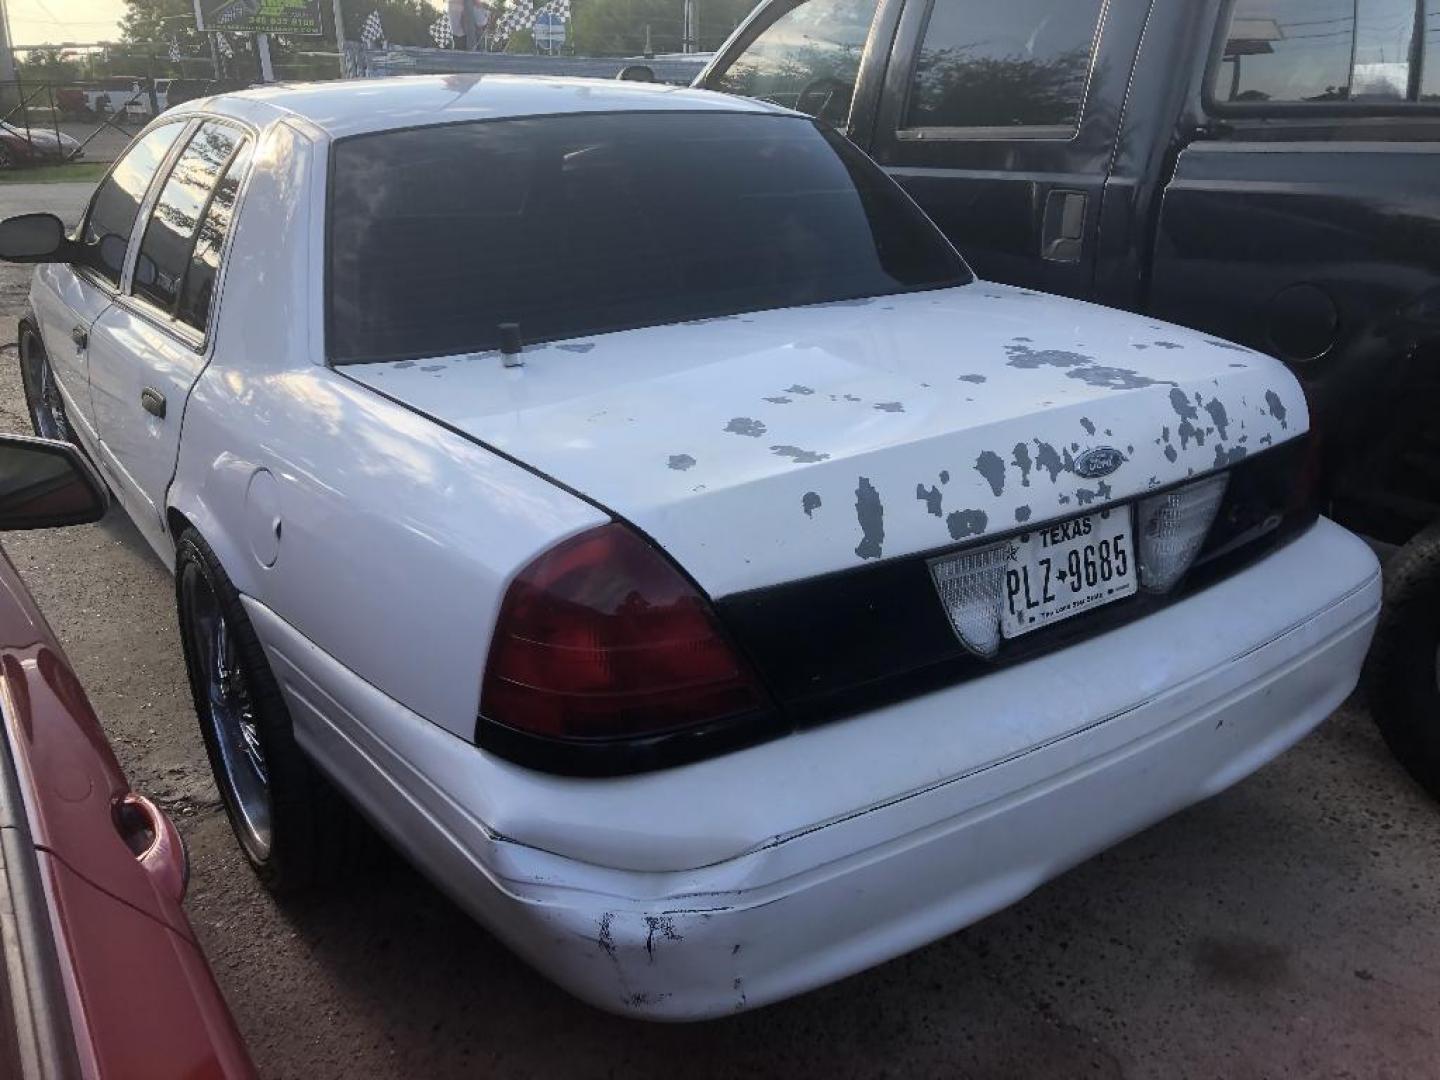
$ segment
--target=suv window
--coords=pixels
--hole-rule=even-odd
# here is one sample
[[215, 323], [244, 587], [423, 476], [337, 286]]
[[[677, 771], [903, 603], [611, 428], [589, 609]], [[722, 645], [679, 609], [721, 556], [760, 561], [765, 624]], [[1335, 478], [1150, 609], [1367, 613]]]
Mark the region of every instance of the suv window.
[[786, 13], [758, 35], [719, 77], [711, 80], [710, 89], [770, 101], [842, 125], [847, 121], [860, 64], [879, 0], [809, 0]]
[[80, 236], [85, 251], [84, 264], [113, 284], [118, 286], [125, 254], [141, 202], [159, 166], [185, 126], [177, 120], [154, 128], [134, 144], [119, 160], [111, 173], [96, 191]]
[[206, 212], [220, 177], [244, 136], [234, 128], [209, 121], [199, 127], [177, 160], [161, 191], [143, 237], [134, 277], [133, 290], [136, 295], [169, 312], [174, 310], [190, 262], [202, 217]]
[[1075, 130], [1080, 119], [1103, 0], [934, 0], [918, 55], [903, 124], [905, 128], [989, 128], [1042, 127]]
[[967, 283], [972, 276], [952, 247], [893, 181], [839, 133], [803, 118], [768, 113], [589, 114], [452, 124], [345, 138], [334, 146], [328, 230], [328, 353], [334, 363], [411, 359], [496, 349], [502, 323], [517, 322], [524, 340], [536, 342], [790, 306], [849, 300]]
[[1229, 104], [1365, 103], [1406, 102], [1425, 89], [1411, 86], [1417, 20], [1423, 17], [1432, 54], [1437, 51], [1436, 30], [1440, 28], [1440, 5], [1433, 0], [1238, 0], [1231, 13], [1225, 46], [1211, 92], [1216, 101]]

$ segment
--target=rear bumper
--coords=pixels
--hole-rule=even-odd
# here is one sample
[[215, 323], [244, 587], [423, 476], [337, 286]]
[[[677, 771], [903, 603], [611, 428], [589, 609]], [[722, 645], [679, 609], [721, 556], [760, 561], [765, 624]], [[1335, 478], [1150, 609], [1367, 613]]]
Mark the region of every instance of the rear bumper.
[[[1029, 701], [1057, 666], [1050, 658], [906, 704], [876, 724], [872, 716], [770, 745], [798, 745], [820, 761], [828, 783], [811, 789], [805, 776], [769, 801], [774, 830], [738, 854], [711, 862], [676, 863], [665, 820], [709, 813], [715, 833], [727, 832], [724, 801], [708, 802], [711, 778], [734, 762], [695, 766], [690, 804], [651, 804], [652, 830], [630, 821], [624, 843], [642, 851], [654, 835], [668, 862], [693, 869], [620, 869], [598, 863], [606, 843], [563, 855], [512, 839], [518, 830], [494, 827], [507, 813], [445, 774], [478, 753], [423, 721], [404, 722], [398, 705], [360, 683], [259, 604], [249, 607], [290, 701], [301, 743], [438, 883], [520, 954], [582, 999], [612, 1011], [674, 1021], [714, 1016], [787, 997], [899, 955], [982, 918], [1099, 850], [1239, 780], [1289, 747], [1328, 715], [1353, 688], [1379, 611], [1380, 583], [1374, 556], [1349, 534], [1324, 521], [1295, 542], [1237, 576], [1143, 621], [1066, 650], [1066, 661], [1132, 675], [1073, 686], [1073, 715], [1065, 728], [1037, 738], [1040, 722], [1012, 704], [994, 730], [1034, 728], [1023, 751], [998, 756], [982, 746], [968, 768], [946, 747], [920, 748], [910, 780], [887, 799], [856, 798], [850, 813], [833, 813], [834, 795], [863, 789], [857, 777], [891, 768], [881, 748], [938, 720], [959, 729], [964, 713], [989, 700]], [[1217, 626], [1231, 631], [1222, 660], [1157, 688], [1145, 685], [1147, 668], [1170, 672], [1177, 642], [1214, 643]], [[662, 780], [589, 781], [597, 807], [622, 791], [665, 791]], [[731, 775], [735, 814], [757, 794]], [[554, 780], [527, 774], [507, 777], [544, 792]], [[593, 834], [595, 823], [576, 819], [576, 836]], [[762, 763], [761, 746], [732, 757]], [[1273, 613], [1273, 619], [1233, 617], [1238, 610]], [[697, 825], [694, 851], [708, 850]], [[814, 817], [793, 816], [808, 803]]]

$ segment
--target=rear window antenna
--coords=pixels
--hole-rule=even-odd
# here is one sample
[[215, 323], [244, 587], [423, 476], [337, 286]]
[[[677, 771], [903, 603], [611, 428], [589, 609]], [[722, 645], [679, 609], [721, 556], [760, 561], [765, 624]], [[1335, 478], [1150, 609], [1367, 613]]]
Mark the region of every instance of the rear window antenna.
[[503, 322], [498, 324], [503, 365], [508, 368], [525, 366], [521, 355], [523, 351], [523, 344], [519, 322]]

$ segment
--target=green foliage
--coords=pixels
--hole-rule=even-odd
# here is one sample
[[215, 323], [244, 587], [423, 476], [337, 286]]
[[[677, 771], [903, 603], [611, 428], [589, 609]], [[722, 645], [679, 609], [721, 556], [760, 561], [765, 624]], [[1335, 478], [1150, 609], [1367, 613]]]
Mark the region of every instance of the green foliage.
[[[650, 28], [651, 49], [657, 53], [681, 51], [683, 44], [683, 0], [572, 0], [573, 36], [577, 53], [585, 55], [638, 55], [645, 50], [647, 24]], [[754, 0], [696, 0], [697, 47], [704, 52], [717, 48], [754, 6]]]

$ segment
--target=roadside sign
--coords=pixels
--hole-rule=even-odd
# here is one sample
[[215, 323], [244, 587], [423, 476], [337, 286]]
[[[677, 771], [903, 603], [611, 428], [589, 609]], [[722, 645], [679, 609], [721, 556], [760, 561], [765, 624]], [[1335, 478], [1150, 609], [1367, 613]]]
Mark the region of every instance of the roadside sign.
[[533, 38], [537, 47], [549, 50], [556, 49], [564, 45], [566, 36], [566, 21], [558, 15], [546, 12], [537, 16], [532, 27]]
[[197, 28], [203, 31], [225, 31], [241, 33], [275, 33], [304, 36], [318, 36], [322, 34], [320, 0], [194, 0]]

